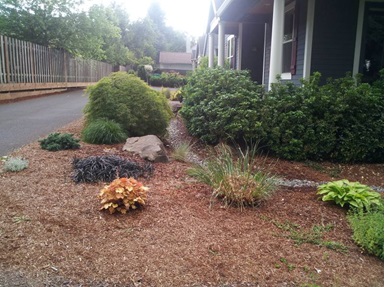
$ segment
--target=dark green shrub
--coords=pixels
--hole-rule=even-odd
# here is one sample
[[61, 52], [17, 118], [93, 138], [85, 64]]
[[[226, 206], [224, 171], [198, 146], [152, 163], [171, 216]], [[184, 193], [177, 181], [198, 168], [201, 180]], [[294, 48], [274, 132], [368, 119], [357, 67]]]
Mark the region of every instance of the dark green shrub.
[[222, 140], [226, 140], [231, 139], [236, 141], [253, 139], [259, 135], [261, 125], [259, 109], [262, 102], [263, 88], [255, 84], [250, 78], [248, 72], [244, 71], [228, 70], [220, 68], [214, 69], [197, 69], [188, 79], [187, 85], [183, 89], [183, 106], [180, 112], [190, 133], [208, 143], [216, 143]]
[[263, 129], [267, 137], [266, 145], [277, 155], [283, 158], [294, 160], [303, 160], [308, 159], [317, 160], [321, 160], [329, 157], [335, 147], [336, 142], [335, 129], [335, 124], [339, 118], [339, 114], [336, 110], [334, 97], [325, 97], [322, 93], [319, 86], [320, 74], [316, 73], [307, 81], [303, 80], [303, 87], [297, 86], [290, 82], [279, 82], [273, 85], [272, 89], [268, 94], [264, 102], [263, 119]]
[[127, 136], [119, 124], [111, 120], [102, 119], [98, 119], [92, 122], [91, 122], [83, 129], [82, 134], [82, 140], [88, 143], [97, 144], [111, 144], [124, 142], [126, 140]]
[[[383, 162], [384, 154], [384, 124], [383, 120], [384, 104], [384, 91], [383, 76], [378, 82], [373, 84], [372, 86], [366, 83], [356, 83], [355, 79], [347, 75], [346, 77], [341, 79], [331, 80], [323, 88], [324, 93], [330, 98], [334, 98], [338, 109], [339, 115], [336, 125], [336, 147], [331, 155], [331, 159], [344, 162]], [[382, 86], [379, 90], [378, 86]]]
[[348, 216], [348, 220], [353, 231], [353, 238], [356, 243], [361, 246], [370, 253], [378, 257], [382, 260], [384, 259], [384, 217], [383, 206], [382, 208], [366, 213], [361, 212], [355, 213], [350, 213]]
[[329, 80], [327, 85], [319, 86], [320, 73], [316, 73], [307, 81], [303, 81], [303, 86], [295, 86], [291, 83], [281, 83], [275, 84], [267, 96], [260, 114], [263, 114], [263, 130], [267, 137], [266, 145], [280, 157], [293, 160], [330, 160], [342, 162], [383, 162], [383, 91], [379, 88], [381, 84], [371, 86], [367, 84], [361, 84], [349, 75], [341, 79]]
[[162, 94], [153, 90], [144, 82], [134, 75], [130, 75], [123, 72], [117, 72], [101, 80], [95, 85], [88, 88], [89, 100], [84, 110], [86, 118], [86, 126], [91, 123], [99, 119], [104, 119], [111, 120], [119, 124], [123, 129], [127, 136], [141, 136], [151, 134], [162, 135], [166, 132], [172, 113], [167, 100]]
[[73, 138], [73, 134], [63, 133], [64, 134], [58, 133], [51, 133], [47, 138], [40, 140], [39, 140], [41, 148], [46, 150], [53, 151], [72, 149], [78, 149], [80, 146], [79, 141], [81, 140]]

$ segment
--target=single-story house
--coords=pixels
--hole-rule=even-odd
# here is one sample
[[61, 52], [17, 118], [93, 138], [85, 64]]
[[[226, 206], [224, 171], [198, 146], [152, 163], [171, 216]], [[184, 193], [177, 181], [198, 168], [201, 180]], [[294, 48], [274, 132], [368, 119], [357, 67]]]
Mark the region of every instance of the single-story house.
[[343, 77], [348, 71], [353, 74], [362, 73], [365, 80], [369, 82], [377, 78], [380, 70], [384, 68], [384, 0], [211, 0], [206, 41], [203, 52], [209, 57], [209, 68], [214, 66], [214, 57], [218, 56], [218, 65], [223, 66], [227, 60], [234, 69], [249, 69], [254, 80], [268, 87], [277, 80], [277, 74], [283, 80], [289, 80], [300, 85], [300, 78], [308, 78], [313, 72], [320, 72], [324, 79], [330, 77], [334, 78]]
[[192, 53], [190, 52], [182, 53], [184, 52], [160, 52], [159, 57], [159, 67], [160, 71], [165, 72], [176, 72], [181, 74], [185, 74], [189, 71], [193, 71], [192, 57]]

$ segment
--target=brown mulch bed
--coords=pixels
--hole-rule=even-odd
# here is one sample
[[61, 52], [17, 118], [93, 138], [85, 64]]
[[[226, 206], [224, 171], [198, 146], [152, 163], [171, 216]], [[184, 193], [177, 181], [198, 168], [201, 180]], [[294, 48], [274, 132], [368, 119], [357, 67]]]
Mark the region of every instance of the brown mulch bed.
[[[273, 196], [259, 207], [241, 210], [234, 208], [224, 208], [218, 201], [211, 199], [211, 189], [189, 177], [185, 171], [191, 164], [173, 161], [154, 164], [155, 172], [150, 179], [139, 179], [150, 188], [148, 204], [142, 209], [123, 215], [113, 215], [99, 211], [100, 205], [97, 195], [104, 184], [76, 184], [71, 180], [72, 158], [96, 155], [116, 154], [139, 161], [139, 159], [121, 151], [122, 145], [100, 146], [81, 143], [80, 150], [49, 152], [41, 149], [37, 141], [12, 152], [11, 156], [21, 156], [29, 160], [29, 168], [17, 173], [5, 172], [0, 174], [1, 187], [0, 192], [0, 286], [355, 286], [384, 286], [383, 261], [366, 253], [353, 242], [351, 231], [345, 217], [347, 210], [319, 200], [314, 187], [279, 188]], [[315, 181], [327, 181], [342, 178], [383, 187], [383, 165], [357, 165], [322, 163], [302, 163], [280, 160], [268, 157], [260, 161], [272, 174], [289, 179], [303, 179]], [[333, 229], [324, 233], [323, 241], [333, 241], [343, 244], [348, 251], [344, 252], [309, 243], [297, 244], [290, 238], [284, 228], [288, 223], [296, 224], [299, 232], [308, 233], [314, 225], [323, 226], [332, 225]], [[59, 130], [79, 135], [83, 122], [79, 120]], [[197, 154], [206, 155], [198, 143], [195, 147]], [[180, 135], [187, 138], [184, 127], [179, 123]]]

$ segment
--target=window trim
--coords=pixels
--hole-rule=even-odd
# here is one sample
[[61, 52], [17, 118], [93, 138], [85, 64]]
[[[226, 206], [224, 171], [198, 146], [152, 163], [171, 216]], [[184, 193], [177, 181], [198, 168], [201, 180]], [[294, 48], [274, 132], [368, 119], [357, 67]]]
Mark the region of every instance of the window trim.
[[[296, 1], [294, 1], [285, 6], [284, 15], [290, 11], [293, 11], [293, 24], [292, 39], [289, 41], [284, 41], [283, 40], [282, 45], [287, 44], [291, 42], [292, 44], [291, 54], [291, 58], [290, 71], [281, 73], [281, 78], [284, 79], [289, 79], [289, 81], [292, 77], [291, 76], [296, 74], [297, 50], [298, 34], [297, 17], [298, 9], [296, 3]], [[283, 69], [283, 57], [282, 59], [282, 71]], [[283, 34], [282, 37], [284, 36]]]

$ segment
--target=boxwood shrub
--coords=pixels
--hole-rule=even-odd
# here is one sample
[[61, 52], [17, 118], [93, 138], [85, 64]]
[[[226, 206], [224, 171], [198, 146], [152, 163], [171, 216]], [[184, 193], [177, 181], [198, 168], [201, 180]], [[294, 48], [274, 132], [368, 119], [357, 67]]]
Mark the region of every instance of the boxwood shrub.
[[97, 120], [103, 119], [113, 121], [120, 125], [127, 136], [141, 136], [151, 134], [158, 135], [162, 135], [166, 132], [172, 113], [166, 98], [160, 93], [150, 88], [146, 83], [136, 76], [122, 72], [117, 72], [100, 80], [96, 85], [86, 88], [89, 95], [89, 100], [84, 110], [86, 121], [86, 126]]
[[261, 124], [259, 115], [260, 105], [262, 104], [263, 88], [255, 84], [251, 79], [247, 71], [243, 71], [229, 70], [221, 68], [213, 69], [198, 69], [189, 77], [186, 86], [182, 89], [185, 96], [183, 100], [183, 106], [180, 113], [185, 120], [187, 128], [191, 134], [198, 137], [205, 142], [213, 144], [223, 140], [248, 140], [254, 138], [260, 131]]
[[244, 140], [258, 142], [269, 151], [282, 158], [293, 160], [328, 160], [342, 162], [382, 162], [384, 154], [383, 115], [383, 73], [381, 80], [371, 85], [363, 83], [349, 75], [340, 79], [329, 79], [325, 85], [320, 85], [321, 73], [315, 73], [307, 80], [302, 80], [302, 86], [296, 86], [289, 82], [280, 81], [272, 86], [272, 90], [266, 93], [264, 88], [253, 83], [246, 71], [227, 70], [220, 68], [208, 69], [202, 68], [195, 71], [188, 79], [187, 85], [183, 88], [184, 104], [181, 113], [191, 134], [208, 143], [214, 144], [226, 140], [240, 141]]

